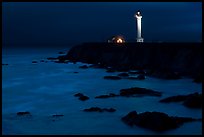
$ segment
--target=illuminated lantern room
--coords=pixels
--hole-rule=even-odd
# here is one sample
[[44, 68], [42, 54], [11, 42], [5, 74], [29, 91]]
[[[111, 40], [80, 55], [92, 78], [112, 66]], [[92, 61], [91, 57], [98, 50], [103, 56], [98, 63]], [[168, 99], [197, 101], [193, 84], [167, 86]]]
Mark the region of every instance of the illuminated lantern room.
[[125, 40], [123, 36], [117, 35], [119, 36], [113, 36], [110, 40], [109, 38], [108, 43], [116, 43], [120, 44], [121, 43], [125, 43]]

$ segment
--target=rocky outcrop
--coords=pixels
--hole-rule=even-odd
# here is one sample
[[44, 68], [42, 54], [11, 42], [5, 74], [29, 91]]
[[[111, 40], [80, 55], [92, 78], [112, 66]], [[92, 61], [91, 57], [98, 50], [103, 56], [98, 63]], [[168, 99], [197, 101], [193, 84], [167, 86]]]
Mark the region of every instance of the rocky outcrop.
[[82, 93], [78, 93], [73, 96], [78, 97], [79, 100], [84, 101], [88, 100], [89, 98], [89, 97], [82, 94]]
[[39, 63], [36, 61], [32, 61], [32, 63], [37, 64], [35, 63]]
[[118, 76], [123, 77], [128, 77], [130, 75], [127, 73], [119, 73]]
[[57, 53], [59, 54], [66, 54], [66, 53], [61, 51], [59, 52]]
[[104, 79], [115, 80], [120, 80], [122, 78], [118, 76], [104, 76]]
[[177, 79], [181, 76], [185, 76], [194, 77], [198, 74], [201, 74], [202, 70], [202, 50], [201, 43], [126, 43], [122, 46], [117, 45], [109, 43], [84, 43], [86, 44], [79, 45], [72, 48], [64, 58], [69, 60], [73, 62], [81, 62], [93, 64], [97, 64], [99, 63], [117, 70], [118, 71], [139, 70], [143, 69], [144, 70], [152, 70], [152, 73], [148, 74], [151, 76], [163, 78], [168, 79]]
[[132, 111], [125, 116], [121, 118], [123, 122], [130, 126], [134, 126], [135, 125], [140, 127], [149, 129], [155, 131], [159, 132], [168, 130], [173, 129], [175, 129], [179, 127], [184, 123], [186, 122], [190, 122], [198, 120], [199, 119], [195, 119], [187, 117], [176, 117], [168, 116], [167, 114], [160, 112], [146, 112], [138, 114], [136, 111]]
[[48, 57], [47, 60], [58, 60], [58, 58], [54, 57]]
[[31, 116], [31, 113], [27, 111], [23, 112], [17, 112], [17, 116]]
[[97, 98], [109, 98], [118, 96], [120, 96], [113, 93], [109, 93], [109, 95], [101, 95], [94, 97]]
[[65, 115], [61, 114], [55, 114], [53, 115], [51, 116], [53, 117], [57, 117], [55, 118], [59, 117], [63, 117]]
[[122, 89], [120, 91], [120, 95], [123, 96], [129, 97], [131, 96], [135, 97], [133, 96], [155, 96], [159, 97], [163, 95], [161, 94], [163, 93], [159, 92], [149, 89], [136, 87], [132, 87], [134, 88]]
[[163, 103], [178, 102], [183, 102], [183, 105], [189, 108], [202, 108], [202, 94], [200, 94], [196, 92], [196, 93], [185, 95], [179, 95], [165, 98], [159, 101], [159, 102]]
[[110, 112], [114, 112], [117, 110], [113, 108], [102, 108], [96, 107], [92, 107], [88, 109], [84, 109], [83, 111], [88, 112], [105, 112], [103, 111]]

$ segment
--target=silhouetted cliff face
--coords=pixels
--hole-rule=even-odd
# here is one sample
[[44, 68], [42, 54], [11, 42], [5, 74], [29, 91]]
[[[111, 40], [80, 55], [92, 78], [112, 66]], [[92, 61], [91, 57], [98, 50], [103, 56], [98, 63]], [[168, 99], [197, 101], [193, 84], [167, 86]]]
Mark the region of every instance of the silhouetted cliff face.
[[135, 69], [141, 68], [153, 70], [167, 69], [171, 71], [178, 72], [183, 75], [193, 76], [201, 74], [202, 66], [202, 52], [201, 43], [128, 43], [121, 45], [117, 45], [106, 43], [84, 43], [86, 44], [79, 45], [72, 48], [65, 57], [67, 59], [71, 61], [77, 62], [81, 62], [95, 64], [100, 63], [104, 65], [116, 68], [120, 68]]

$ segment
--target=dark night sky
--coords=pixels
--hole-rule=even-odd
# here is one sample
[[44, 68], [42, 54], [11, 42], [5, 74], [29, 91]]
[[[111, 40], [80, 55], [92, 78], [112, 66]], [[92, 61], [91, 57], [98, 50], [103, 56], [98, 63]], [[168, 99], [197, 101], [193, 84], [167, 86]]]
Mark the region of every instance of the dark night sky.
[[85, 42], [102, 42], [111, 36], [119, 34], [123, 35], [127, 40], [132, 41], [136, 39], [136, 20], [134, 17], [135, 12], [139, 9], [141, 10], [143, 16], [142, 21], [142, 34], [146, 42], [154, 41], [177, 42], [201, 42], [202, 38], [202, 2], [16, 2], [2, 2], [2, 9], [3, 46], [16, 47], [29, 47], [33, 46], [37, 47], [72, 46]]

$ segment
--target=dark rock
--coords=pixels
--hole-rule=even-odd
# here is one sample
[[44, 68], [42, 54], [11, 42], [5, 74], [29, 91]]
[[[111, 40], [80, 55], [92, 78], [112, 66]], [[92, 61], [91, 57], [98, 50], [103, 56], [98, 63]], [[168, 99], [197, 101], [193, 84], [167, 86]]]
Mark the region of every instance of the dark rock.
[[202, 108], [202, 94], [198, 94], [198, 92], [196, 95], [196, 93], [192, 95], [187, 97], [187, 98], [183, 103], [183, 105], [189, 108]]
[[78, 97], [84, 96], [82, 93], [78, 93], [73, 96]]
[[61, 117], [65, 115], [60, 114], [55, 114], [51, 116], [54, 117]]
[[111, 96], [107, 95], [101, 95], [99, 96], [94, 97], [96, 98], [109, 98]]
[[185, 95], [179, 95], [165, 98], [159, 101], [160, 102], [164, 103], [177, 102], [183, 102], [183, 105], [189, 108], [202, 108], [202, 94], [198, 94], [196, 91], [196, 93]]
[[120, 91], [120, 95], [123, 96], [129, 97], [130, 96], [136, 96], [134, 95], [139, 96], [137, 95], [142, 96], [140, 95], [145, 96], [156, 96], [160, 97], [162, 94], [163, 93], [159, 92], [149, 89], [135, 87], [134, 88], [122, 89]]
[[202, 74], [197, 74], [199, 75], [195, 76], [194, 80], [192, 81], [196, 83], [201, 83], [202, 81]]
[[1, 64], [4, 65], [9, 65], [7, 64]]
[[118, 80], [122, 79], [118, 76], [104, 76], [104, 80], [105, 79]]
[[137, 113], [136, 111], [132, 111], [125, 116], [121, 118], [122, 121], [130, 126], [136, 125], [137, 126], [149, 129], [155, 131], [159, 132], [168, 130], [173, 129], [180, 127], [183, 123], [188, 122], [196, 121], [197, 119], [190, 118], [186, 117], [171, 117], [164, 113], [160, 112], [146, 112], [138, 114]]
[[32, 61], [32, 63], [37, 63], [37, 61]]
[[68, 61], [64, 60], [60, 60], [56, 61], [53, 62], [57, 63], [68, 63]]
[[120, 95], [113, 94], [115, 93], [111, 93], [108, 95], [102, 95], [94, 97], [96, 98], [107, 98], [119, 96]]
[[145, 75], [143, 74], [141, 74], [137, 76], [137, 79], [140, 80], [144, 80], [145, 79]]
[[115, 112], [116, 110], [117, 109], [111, 108], [107, 109], [109, 108], [105, 108], [101, 110], [109, 112]]
[[[74, 62], [80, 62], [94, 64], [101, 63], [107, 66], [115, 68], [120, 68], [124, 66], [123, 70], [135, 70], [141, 68], [146, 70], [150, 69], [152, 70], [156, 70], [160, 71], [161, 69], [166, 68], [171, 72], [178, 72], [182, 76], [186, 76], [193, 77], [199, 73], [197, 72], [202, 72], [202, 43], [135, 43], [126, 43], [122, 46], [115, 45], [111, 43], [102, 43], [85, 43], [72, 47], [64, 58]], [[174, 77], [172, 78], [175, 79], [175, 77], [170, 74], [170, 77]], [[178, 79], [177, 74], [176, 73], [176, 77]]]
[[130, 71], [127, 73], [132, 74], [138, 74], [138, 72], [136, 71]]
[[79, 100], [85, 101], [89, 99], [89, 97], [87, 96], [83, 96], [85, 95], [81, 96], [80, 95]]
[[48, 57], [47, 60], [58, 60], [58, 58], [52, 57]]
[[40, 60], [40, 62], [46, 62], [44, 60]]
[[121, 73], [117, 75], [123, 77], [128, 77], [130, 75], [127, 73]]
[[159, 101], [160, 102], [166, 103], [173, 102], [181, 102], [187, 99], [187, 96], [185, 95], [180, 95], [176, 96], [168, 97]]
[[73, 96], [78, 97], [79, 97], [79, 100], [85, 101], [89, 99], [89, 97], [82, 94], [82, 93], [78, 93]]
[[79, 68], [86, 69], [89, 67], [86, 65], [82, 65], [84, 66], [79, 66]]
[[72, 72], [75, 73], [80, 73], [78, 72]]
[[84, 111], [89, 112], [96, 112], [94, 111], [99, 112], [103, 112], [103, 110], [101, 108], [97, 107], [92, 107], [88, 109], [84, 109]]
[[104, 64], [100, 63], [96, 64], [93, 64], [88, 67], [99, 69], [104, 69], [108, 67]]
[[129, 71], [129, 67], [122, 65], [122, 66], [117, 68], [117, 71], [120, 72], [128, 72]]
[[23, 112], [18, 112], [17, 114], [18, 116], [22, 116], [29, 115], [30, 117], [31, 113], [27, 111]]
[[114, 112], [117, 111], [113, 108], [111, 108], [107, 109], [109, 108], [104, 108], [102, 109], [98, 107], [92, 107], [88, 109], [84, 109], [83, 111], [88, 112], [104, 112], [105, 111], [110, 112]]
[[119, 96], [113, 93], [109, 93], [109, 96], [112, 97]]
[[58, 54], [67, 54], [64, 52], [58, 52]]

